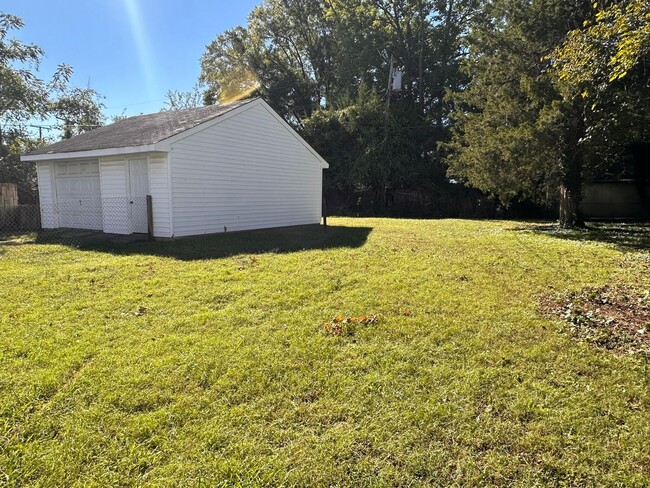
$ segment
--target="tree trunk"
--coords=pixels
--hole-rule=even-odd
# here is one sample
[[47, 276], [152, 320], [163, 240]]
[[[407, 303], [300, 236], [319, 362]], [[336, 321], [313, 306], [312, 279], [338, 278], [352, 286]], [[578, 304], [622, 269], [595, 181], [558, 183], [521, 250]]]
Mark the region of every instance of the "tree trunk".
[[71, 121], [67, 120], [64, 120], [64, 132], [63, 139], [67, 140], [68, 139], [72, 138], [73, 135], [72, 130], [72, 125]]
[[559, 216], [559, 224], [561, 228], [568, 228], [585, 227], [584, 220], [581, 210], [582, 190], [582, 161], [577, 153], [572, 160], [568, 162], [560, 189]]
[[375, 215], [382, 215], [386, 209], [387, 197], [386, 199], [387, 193], [385, 185], [380, 185], [375, 190]]

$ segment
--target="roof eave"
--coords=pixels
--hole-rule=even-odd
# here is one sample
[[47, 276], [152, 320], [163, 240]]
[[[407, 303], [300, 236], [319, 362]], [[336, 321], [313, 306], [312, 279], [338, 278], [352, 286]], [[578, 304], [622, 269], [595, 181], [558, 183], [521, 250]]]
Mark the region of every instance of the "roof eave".
[[67, 159], [78, 158], [93, 158], [120, 155], [154, 152], [169, 152], [169, 144], [165, 142], [161, 142], [153, 144], [139, 146], [121, 147], [71, 152], [47, 153], [21, 156], [21, 161], [25, 162], [36, 161], [47, 161]]

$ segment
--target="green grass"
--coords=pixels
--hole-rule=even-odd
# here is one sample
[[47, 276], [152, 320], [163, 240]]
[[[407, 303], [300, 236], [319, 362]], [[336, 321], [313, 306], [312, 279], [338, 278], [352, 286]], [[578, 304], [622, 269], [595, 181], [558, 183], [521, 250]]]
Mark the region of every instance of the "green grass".
[[[165, 242], [118, 244], [83, 243], [81, 248], [52, 244], [0, 243], [0, 486], [276, 486], [603, 485], [648, 486], [650, 479], [650, 365], [640, 357], [616, 355], [573, 340], [536, 310], [540, 295], [616, 282], [650, 288], [649, 228], [641, 226], [601, 226], [589, 232], [554, 232], [534, 223], [443, 220], [437, 221], [331, 218], [328, 232], [316, 227], [262, 231]], [[351, 336], [327, 336], [322, 325], [336, 316], [381, 314], [379, 323], [357, 327]]]

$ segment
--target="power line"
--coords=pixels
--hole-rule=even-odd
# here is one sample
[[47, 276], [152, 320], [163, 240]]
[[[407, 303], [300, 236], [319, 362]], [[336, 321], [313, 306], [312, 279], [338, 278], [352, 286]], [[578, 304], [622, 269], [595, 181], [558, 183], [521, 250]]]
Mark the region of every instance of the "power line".
[[143, 105], [167, 100], [167, 98], [161, 98], [159, 99], [134, 103], [126, 105], [117, 105], [110, 107], [106, 107], [106, 110], [124, 108], [124, 109], [129, 107]]
[[70, 128], [74, 128], [78, 127], [83, 128], [95, 128], [102, 127], [102, 125], [96, 124], [50, 124], [44, 125], [28, 124], [6, 123], [4, 124], [0, 124], [3, 127], [7, 127], [22, 128], [27, 127], [45, 129], [49, 130]]

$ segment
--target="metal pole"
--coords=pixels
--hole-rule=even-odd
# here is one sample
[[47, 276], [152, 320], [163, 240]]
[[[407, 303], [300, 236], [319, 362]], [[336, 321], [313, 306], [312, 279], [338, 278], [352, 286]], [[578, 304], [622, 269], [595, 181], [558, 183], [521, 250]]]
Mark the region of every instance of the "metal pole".
[[392, 90], [391, 84], [392, 84], [393, 73], [394, 67], [394, 58], [392, 54], [391, 55], [390, 60], [390, 64], [388, 80], [387, 91], [387, 108], [391, 107], [390, 106], [390, 102]]
[[154, 227], [153, 216], [152, 195], [146, 195], [146, 200], [147, 222], [147, 228], [148, 240], [154, 240]]

